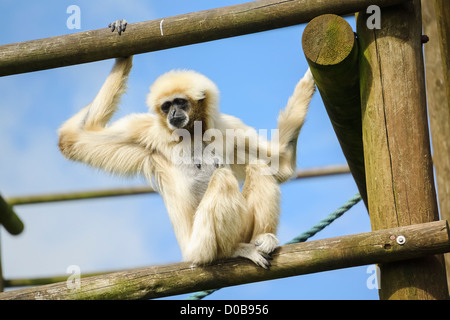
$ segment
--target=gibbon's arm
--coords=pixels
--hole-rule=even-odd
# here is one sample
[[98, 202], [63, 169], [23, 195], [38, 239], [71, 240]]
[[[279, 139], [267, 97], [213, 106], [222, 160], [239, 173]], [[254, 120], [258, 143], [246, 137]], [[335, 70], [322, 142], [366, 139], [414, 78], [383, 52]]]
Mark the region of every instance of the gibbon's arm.
[[[308, 111], [309, 105], [315, 91], [315, 84], [309, 68], [304, 76], [297, 84], [291, 97], [290, 97], [284, 110], [280, 112], [277, 125], [278, 133], [278, 141], [273, 140], [269, 141], [264, 137], [260, 137], [255, 129], [246, 125], [239, 119], [233, 116], [222, 114], [220, 124], [221, 128], [224, 133], [226, 129], [234, 129], [233, 131], [238, 140], [243, 141], [241, 135], [248, 137], [248, 141], [252, 140], [257, 142], [256, 148], [250, 143], [245, 143], [245, 156], [235, 155], [234, 163], [248, 163], [248, 159], [266, 157], [265, 161], [270, 160], [270, 169], [272, 169], [278, 183], [284, 182], [294, 175], [296, 168], [296, 153], [298, 136], [303, 125]], [[278, 165], [274, 165], [274, 160], [278, 160]], [[235, 140], [230, 139], [232, 143]]]
[[127, 175], [149, 172], [147, 166], [151, 165], [149, 151], [145, 149], [144, 140], [154, 122], [154, 117], [149, 114], [136, 114], [125, 117], [107, 127], [106, 126], [116, 110], [121, 96], [126, 89], [126, 81], [132, 65], [132, 57], [117, 59], [113, 69], [95, 98], [91, 103], [63, 124], [59, 131], [59, 146], [62, 153], [69, 159], [86, 163], [94, 167], [100, 168], [112, 173]]
[[305, 121], [309, 106], [315, 91], [315, 83], [310, 69], [308, 69], [301, 80], [297, 84], [291, 97], [290, 97], [284, 110], [280, 112], [278, 119], [279, 139], [279, 169], [276, 175], [276, 179], [281, 183], [286, 181], [292, 177], [296, 170], [297, 146], [298, 137], [301, 129]]
[[289, 148], [292, 144], [296, 145], [297, 139], [306, 117], [311, 100], [315, 91], [315, 83], [312, 75], [310, 69], [308, 69], [302, 79], [297, 84], [292, 95], [288, 100], [287, 104], [284, 110], [280, 111], [278, 119], [278, 128], [280, 131], [280, 135], [279, 139], [281, 148]]

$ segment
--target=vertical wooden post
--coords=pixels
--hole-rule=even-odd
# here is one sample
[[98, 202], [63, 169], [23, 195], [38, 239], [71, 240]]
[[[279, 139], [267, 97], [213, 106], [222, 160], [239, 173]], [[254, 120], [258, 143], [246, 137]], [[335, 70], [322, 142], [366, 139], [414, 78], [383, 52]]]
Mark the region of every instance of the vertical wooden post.
[[0, 230], [0, 292], [3, 292], [4, 290], [4, 282], [2, 266], [1, 251], [1, 228]]
[[[365, 165], [369, 208], [372, 230], [429, 222], [439, 219], [435, 192], [427, 121], [424, 70], [422, 54], [420, 0], [414, 0], [402, 4], [381, 9], [381, 29], [370, 29], [366, 23], [370, 16], [364, 11], [357, 14], [357, 32], [361, 47], [360, 68], [363, 136]], [[381, 299], [448, 299], [448, 292], [442, 255], [392, 263], [381, 264], [381, 286], [379, 294]]]
[[439, 35], [441, 51], [442, 60], [444, 68], [444, 76], [446, 93], [447, 97], [447, 101], [450, 101], [450, 2], [447, 0], [435, 0], [435, 10], [437, 18], [437, 22]]
[[362, 137], [360, 89], [358, 65], [358, 45], [352, 28], [342, 17], [332, 14], [326, 14], [317, 17], [310, 21], [304, 31], [302, 38], [303, 50], [337, 137], [343, 152], [362, 198], [367, 208], [367, 198]]
[[[448, 48], [446, 54], [441, 55], [441, 48], [440, 43], [445, 42], [440, 40], [444, 37], [443, 32], [439, 33], [438, 29], [435, 5], [434, 1], [426, 0], [422, 0], [422, 16], [424, 33], [429, 37], [429, 41], [424, 45], [426, 71], [427, 101], [428, 110], [433, 148], [433, 163], [435, 167], [435, 172], [439, 206], [441, 215], [441, 219], [450, 221], [450, 112], [450, 104], [446, 88], [450, 84], [444, 79], [444, 74], [450, 72], [449, 53]], [[445, 254], [448, 287], [450, 287], [450, 254]], [[447, 10], [450, 10], [450, 1], [444, 0], [447, 5]], [[446, 65], [443, 62], [443, 58], [447, 59]], [[447, 32], [448, 37], [450, 34], [450, 28]], [[441, 5], [444, 6], [443, 0]]]

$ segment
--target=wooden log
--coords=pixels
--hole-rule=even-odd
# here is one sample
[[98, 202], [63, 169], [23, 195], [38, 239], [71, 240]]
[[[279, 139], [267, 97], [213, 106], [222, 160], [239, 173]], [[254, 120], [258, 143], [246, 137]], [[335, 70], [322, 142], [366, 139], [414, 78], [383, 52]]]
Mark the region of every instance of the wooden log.
[[106, 28], [43, 39], [10, 44], [0, 46], [0, 76], [29, 72], [132, 55], [242, 35], [295, 25], [307, 22], [316, 16], [327, 13], [344, 14], [356, 12], [370, 5], [377, 5], [381, 6], [404, 2], [405, 0], [330, 0], [325, 1], [311, 0], [260, 0], [246, 3], [143, 22], [128, 24], [126, 31], [120, 36]]
[[[435, 191], [427, 122], [424, 71], [422, 54], [420, 1], [414, 0], [403, 4], [381, 9], [382, 29], [369, 29], [366, 23], [368, 16], [364, 11], [357, 14], [357, 32], [361, 50], [360, 67], [363, 137], [368, 199], [372, 230], [423, 223], [439, 219]], [[448, 292], [442, 255], [407, 261], [380, 265], [381, 273], [380, 299], [448, 299]]]
[[0, 292], [3, 292], [5, 287], [7, 286], [7, 285], [3, 276], [2, 264], [2, 260], [1, 243], [1, 237], [0, 240]]
[[[6, 200], [11, 206], [43, 203], [64, 201], [81, 200], [92, 199], [97, 198], [122, 196], [155, 193], [155, 191], [150, 187], [143, 186], [139, 187], [122, 188], [103, 190], [85, 191], [65, 193], [41, 195], [34, 195], [18, 197], [11, 197]], [[320, 177], [325, 176], [350, 173], [348, 165], [331, 165], [328, 166], [298, 170], [294, 178], [294, 180], [306, 178]]]
[[[7, 279], [3, 279], [3, 283], [5, 288], [19, 287], [32, 286], [40, 286], [55, 283], [67, 281], [69, 275], [61, 275], [49, 277], [35, 278], [23, 278]], [[102, 275], [113, 272], [115, 271], [109, 271], [107, 272], [97, 272], [86, 274], [81, 274], [80, 277], [82, 278], [95, 276]]]
[[[450, 2], [447, 0], [434, 0], [435, 8], [440, 44], [442, 61], [444, 69], [444, 85], [447, 98], [447, 101], [450, 101]], [[448, 107], [450, 111], [450, 104], [447, 104]]]
[[244, 259], [239, 258], [223, 260], [207, 266], [195, 267], [188, 263], [178, 263], [167, 265], [143, 268], [113, 273], [81, 279], [81, 286], [77, 289], [68, 289], [66, 282], [0, 293], [0, 299], [20, 299], [24, 300], [45, 299], [147, 299], [235, 285], [349, 267], [408, 259], [450, 251], [450, 241], [449, 228], [446, 220], [430, 223], [383, 230], [282, 246], [274, 252], [270, 270], [263, 269]]
[[4, 199], [0, 194], [0, 225], [4, 225], [3, 226], [9, 233], [13, 235], [17, 235], [21, 233], [22, 232], [24, 228], [24, 224], [23, 223], [14, 211], [11, 206]]
[[315, 18], [306, 26], [302, 38], [303, 50], [337, 137], [361, 196], [367, 208], [367, 196], [364, 163], [364, 157], [362, 137], [361, 108], [359, 77], [358, 45], [352, 28], [343, 18], [332, 14], [326, 14]]
[[[445, 70], [449, 71], [450, 65], [444, 66], [441, 54], [440, 43], [441, 36], [438, 31], [435, 6], [435, 2], [428, 0], [422, 0], [422, 16], [424, 33], [428, 36], [429, 40], [424, 46], [426, 73], [427, 101], [429, 119], [430, 123], [431, 138], [433, 147], [433, 162], [435, 169], [436, 182], [441, 219], [450, 221], [450, 138], [450, 103], [447, 97], [444, 75]], [[450, 254], [445, 254], [448, 287], [450, 287]]]
[[44, 203], [55, 202], [79, 200], [98, 199], [96, 198], [112, 197], [144, 194], [155, 193], [155, 192], [151, 187], [145, 186], [135, 186], [137, 187], [122, 188], [98, 190], [88, 190], [84, 191], [60, 193], [52, 194], [43, 194], [31, 195], [16, 197], [12, 197], [7, 199], [8, 203], [13, 206]]

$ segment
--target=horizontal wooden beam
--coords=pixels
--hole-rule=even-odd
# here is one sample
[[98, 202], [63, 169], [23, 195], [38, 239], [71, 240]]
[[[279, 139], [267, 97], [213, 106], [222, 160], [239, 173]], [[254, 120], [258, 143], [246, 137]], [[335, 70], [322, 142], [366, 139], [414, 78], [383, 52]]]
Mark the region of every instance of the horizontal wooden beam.
[[342, 15], [364, 10], [370, 5], [389, 6], [406, 0], [329, 0], [325, 1], [311, 0], [260, 0], [241, 4], [169, 17], [148, 21], [128, 24], [126, 31], [120, 36], [106, 28], [36, 40], [10, 44], [0, 46], [0, 76], [16, 74], [66, 66], [132, 55], [209, 41], [253, 33], [305, 23], [320, 14], [331, 13]]
[[236, 285], [337, 269], [377, 263], [383, 263], [426, 256], [450, 251], [449, 225], [445, 220], [428, 223], [358, 234], [282, 246], [274, 252], [270, 271], [257, 266], [245, 259], [238, 258], [222, 260], [207, 266], [195, 267], [188, 263], [180, 263], [136, 269], [83, 278], [79, 288], [69, 289], [67, 283], [64, 282], [0, 293], [0, 299], [147, 299]]
[[9, 233], [13, 235], [17, 235], [21, 233], [24, 228], [24, 224], [18, 216], [14, 211], [11, 205], [6, 202], [4, 198], [0, 194], [0, 223]]
[[[54, 202], [90, 199], [108, 197], [135, 195], [151, 193], [155, 192], [151, 187], [145, 186], [139, 186], [137, 187], [123, 188], [102, 190], [86, 191], [41, 195], [34, 195], [8, 198], [7, 201], [11, 206], [21, 205]], [[346, 165], [331, 165], [328, 166], [299, 170], [294, 178], [295, 180], [299, 179], [326, 176], [350, 173], [349, 167]]]

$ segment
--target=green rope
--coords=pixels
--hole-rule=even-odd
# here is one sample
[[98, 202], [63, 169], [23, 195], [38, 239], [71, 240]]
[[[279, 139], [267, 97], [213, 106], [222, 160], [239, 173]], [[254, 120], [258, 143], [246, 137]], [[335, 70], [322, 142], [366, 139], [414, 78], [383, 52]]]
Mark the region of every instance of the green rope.
[[290, 241], [284, 244], [292, 244], [297, 243], [304, 242], [311, 237], [329, 225], [338, 218], [342, 216], [346, 212], [361, 200], [361, 197], [359, 193], [357, 193], [343, 205], [333, 212], [329, 214], [326, 218], [322, 220], [310, 229], [304, 232]]
[[[336, 210], [328, 215], [327, 217], [319, 222], [310, 229], [304, 232], [290, 241], [284, 244], [292, 244], [297, 243], [304, 242], [311, 237], [325, 228], [355, 205], [362, 199], [359, 193], [357, 193], [350, 199], [344, 204]], [[214, 289], [197, 292], [193, 294], [186, 298], [186, 300], [200, 300], [218, 290], [220, 290], [220, 288]]]
[[197, 292], [190, 295], [189, 297], [185, 298], [185, 300], [200, 300], [209, 295], [215, 292], [216, 291], [220, 290], [220, 288], [216, 289], [213, 289]]

